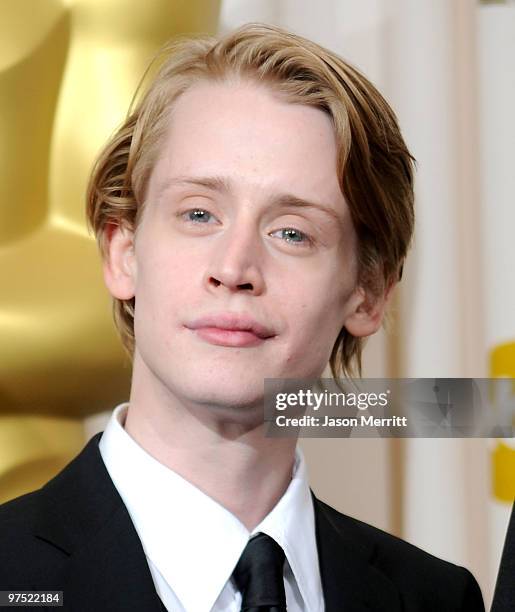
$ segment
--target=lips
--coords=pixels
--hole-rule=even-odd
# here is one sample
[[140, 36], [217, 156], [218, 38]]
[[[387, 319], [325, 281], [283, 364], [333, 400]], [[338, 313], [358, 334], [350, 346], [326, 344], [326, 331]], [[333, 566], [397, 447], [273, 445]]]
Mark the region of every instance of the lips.
[[269, 327], [257, 321], [252, 317], [246, 314], [226, 313], [217, 313], [196, 318], [185, 325], [188, 329], [193, 331], [202, 339], [212, 344], [223, 346], [245, 347], [252, 346], [256, 346], [275, 336], [275, 332]]

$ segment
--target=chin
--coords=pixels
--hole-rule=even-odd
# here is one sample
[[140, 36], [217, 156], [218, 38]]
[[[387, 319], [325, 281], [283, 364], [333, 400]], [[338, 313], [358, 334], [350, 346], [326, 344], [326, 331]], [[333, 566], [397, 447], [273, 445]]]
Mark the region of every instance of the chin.
[[219, 383], [211, 385], [207, 384], [203, 384], [201, 390], [198, 385], [191, 386], [189, 389], [182, 389], [183, 395], [189, 402], [202, 405], [206, 405], [219, 410], [226, 408], [231, 411], [236, 409], [240, 411], [258, 409], [262, 411], [263, 407], [263, 381], [258, 384], [246, 384], [242, 389], [241, 378], [238, 385], [233, 387]]
[[263, 424], [264, 418], [263, 393], [263, 385], [255, 385], [254, 392], [246, 386], [243, 390], [240, 383], [239, 387], [229, 388], [214, 384], [212, 388], [206, 383], [200, 391], [198, 387], [188, 388], [183, 385], [177, 391], [183, 402], [190, 412], [195, 413], [199, 419], [225, 426], [230, 425], [243, 426], [245, 430], [254, 429]]

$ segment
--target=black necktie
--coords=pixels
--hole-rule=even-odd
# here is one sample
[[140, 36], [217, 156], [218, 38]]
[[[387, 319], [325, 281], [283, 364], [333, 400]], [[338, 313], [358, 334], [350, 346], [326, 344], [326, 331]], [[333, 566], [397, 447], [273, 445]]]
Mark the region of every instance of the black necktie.
[[235, 583], [242, 596], [241, 612], [286, 612], [286, 601], [283, 578], [283, 568], [285, 555], [280, 545], [267, 535], [262, 532], [249, 540], [240, 558], [232, 575]]

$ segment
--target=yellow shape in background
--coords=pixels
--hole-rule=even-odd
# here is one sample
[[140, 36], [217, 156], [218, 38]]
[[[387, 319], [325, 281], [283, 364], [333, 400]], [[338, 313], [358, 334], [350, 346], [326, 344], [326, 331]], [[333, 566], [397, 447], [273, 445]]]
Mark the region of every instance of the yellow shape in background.
[[494, 495], [498, 500], [509, 503], [513, 502], [515, 498], [515, 448], [502, 442], [498, 442], [496, 447], [493, 452], [493, 489]]
[[[503, 502], [512, 503], [515, 498], [515, 442], [510, 445], [507, 440], [499, 440], [492, 454], [492, 473], [493, 492], [496, 499]], [[515, 343], [508, 343], [497, 346], [491, 353], [490, 360], [491, 375], [493, 378], [506, 377], [515, 378]], [[512, 392], [515, 398], [515, 389], [512, 388]]]
[[66, 465], [69, 461], [84, 444], [84, 437], [82, 423], [74, 419], [64, 419], [49, 417], [5, 417], [0, 417], [0, 503], [39, 487]]

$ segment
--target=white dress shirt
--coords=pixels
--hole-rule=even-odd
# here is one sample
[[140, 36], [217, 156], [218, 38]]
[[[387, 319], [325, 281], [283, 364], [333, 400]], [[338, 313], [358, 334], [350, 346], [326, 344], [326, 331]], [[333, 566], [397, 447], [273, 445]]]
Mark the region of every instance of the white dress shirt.
[[251, 532], [228, 510], [172, 470], [160, 463], [135, 442], [123, 427], [129, 404], [120, 404], [114, 411], [100, 441], [100, 452], [108, 472], [126, 507], [141, 541], [157, 592], [169, 612], [240, 612], [241, 596], [231, 579], [231, 575], [250, 537], [261, 531], [273, 538], [284, 549], [286, 560], [284, 574], [285, 589], [288, 612], [323, 612], [324, 606], [316, 542], [313, 504], [307, 478], [306, 464], [301, 450], [297, 447], [292, 479], [286, 491], [273, 509]]

